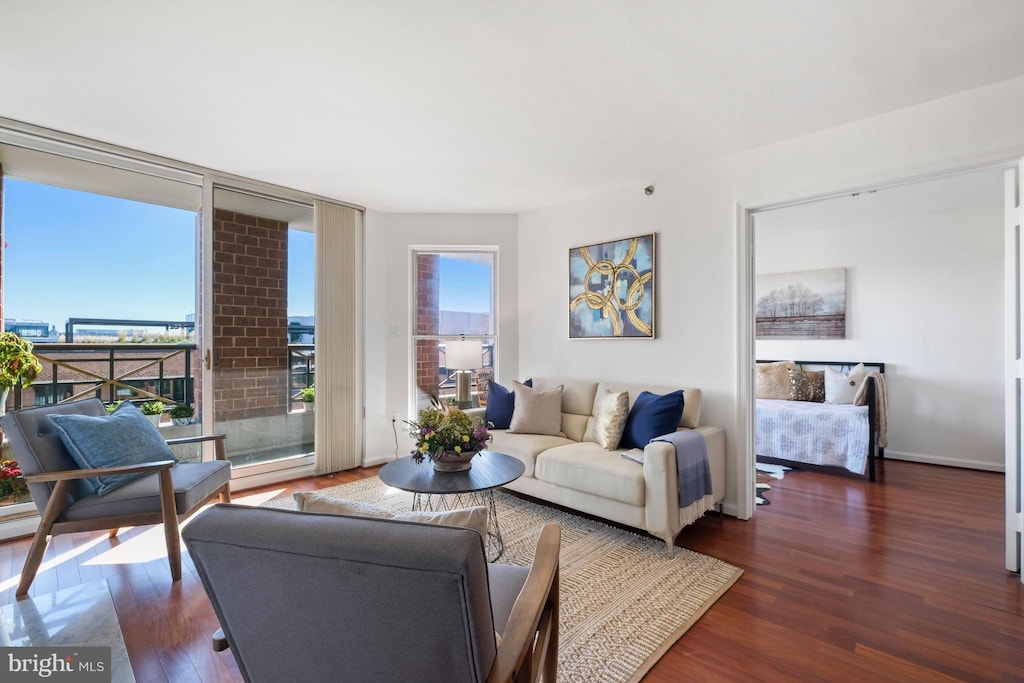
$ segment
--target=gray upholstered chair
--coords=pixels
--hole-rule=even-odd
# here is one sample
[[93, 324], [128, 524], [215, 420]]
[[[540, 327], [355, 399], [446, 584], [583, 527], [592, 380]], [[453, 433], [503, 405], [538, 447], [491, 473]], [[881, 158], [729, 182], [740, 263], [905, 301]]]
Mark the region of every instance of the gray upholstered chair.
[[[181, 578], [179, 522], [219, 494], [221, 501], [230, 501], [230, 463], [225, 460], [224, 435], [199, 436], [168, 440], [168, 445], [214, 440], [216, 445], [216, 461], [177, 464], [172, 460], [97, 469], [80, 469], [65, 447], [48, 415], [82, 415], [100, 417], [107, 414], [104, 404], [97, 398], [30, 408], [9, 413], [0, 418], [0, 426], [9, 441], [13, 455], [20, 467], [41, 517], [20, 578], [17, 595], [26, 595], [44, 556], [48, 535], [104, 529], [114, 537], [120, 527], [163, 523], [169, 562], [173, 581]], [[103, 496], [99, 496], [84, 480], [99, 476], [144, 473], [146, 474]]]
[[363, 518], [217, 504], [196, 517], [182, 530], [185, 542], [222, 627], [223, 634], [246, 681], [405, 681], [430, 682], [555, 680], [558, 642], [558, 555], [561, 531], [556, 523], [544, 526], [531, 568], [487, 563], [481, 535], [469, 529], [393, 520]]

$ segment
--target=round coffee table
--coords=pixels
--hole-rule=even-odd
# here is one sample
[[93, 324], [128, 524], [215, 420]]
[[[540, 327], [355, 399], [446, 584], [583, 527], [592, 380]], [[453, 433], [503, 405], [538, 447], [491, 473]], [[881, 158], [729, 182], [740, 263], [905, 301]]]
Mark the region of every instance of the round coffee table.
[[412, 510], [440, 511], [482, 505], [488, 509], [488, 559], [493, 562], [500, 557], [504, 549], [494, 498], [494, 489], [515, 480], [525, 472], [525, 465], [518, 459], [508, 455], [492, 451], [481, 451], [479, 455], [473, 458], [471, 470], [459, 472], [442, 472], [434, 470], [432, 463], [428, 459], [418, 464], [409, 456], [389, 462], [378, 471], [379, 480], [390, 486], [413, 493]]

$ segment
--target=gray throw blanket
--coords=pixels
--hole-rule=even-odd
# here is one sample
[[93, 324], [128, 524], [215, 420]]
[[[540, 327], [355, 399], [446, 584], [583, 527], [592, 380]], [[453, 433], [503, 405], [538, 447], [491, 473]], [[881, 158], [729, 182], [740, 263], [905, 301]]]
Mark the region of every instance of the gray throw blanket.
[[675, 446], [678, 474], [679, 505], [684, 508], [707, 495], [712, 493], [712, 483], [706, 443], [701, 433], [695, 430], [681, 430], [651, 440], [671, 443]]

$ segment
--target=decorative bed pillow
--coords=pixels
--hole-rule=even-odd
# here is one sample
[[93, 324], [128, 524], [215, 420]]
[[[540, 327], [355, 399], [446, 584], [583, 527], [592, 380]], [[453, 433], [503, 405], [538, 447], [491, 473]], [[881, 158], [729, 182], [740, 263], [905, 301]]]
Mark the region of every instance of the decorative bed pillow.
[[[489, 384], [487, 403], [485, 411], [485, 421], [493, 425], [493, 429], [508, 429], [513, 415], [515, 396], [514, 392], [491, 380]], [[532, 387], [532, 379], [527, 379], [523, 384], [528, 387]]]
[[852, 404], [860, 385], [866, 380], [867, 372], [862, 362], [846, 373], [830, 368], [825, 368], [825, 402], [835, 404]]
[[757, 363], [755, 367], [756, 371], [755, 380], [755, 398], [790, 400], [790, 388], [789, 369], [797, 369], [794, 361], [781, 361], [770, 363]]
[[509, 432], [564, 436], [561, 430], [561, 421], [562, 385], [543, 391], [539, 391], [518, 382], [514, 382], [515, 402]]
[[481, 506], [445, 511], [417, 511], [394, 513], [384, 508], [366, 502], [332, 497], [321, 492], [299, 492], [292, 495], [299, 511], [370, 518], [390, 519], [456, 527], [468, 528], [477, 532], [486, 545], [488, 512], [486, 507]]
[[647, 391], [641, 392], [637, 397], [627, 419], [619, 446], [623, 448], [644, 448], [652, 439], [675, 431], [681, 419], [684, 407], [683, 390], [679, 390], [663, 395], [657, 395]]
[[[47, 416], [73, 459], [82, 469], [91, 469], [141, 464], [158, 461], [177, 460], [157, 429], [138, 408], [128, 401], [124, 401], [111, 414], [103, 416], [70, 415], [51, 415]], [[103, 496], [140, 477], [146, 473], [107, 475], [89, 479], [99, 496]]]
[[790, 393], [789, 399], [795, 401], [818, 402], [825, 402], [825, 375], [823, 371], [805, 371], [797, 369], [789, 369]]
[[583, 440], [600, 444], [605, 450], [613, 450], [618, 447], [629, 412], [629, 397], [627, 391], [614, 392], [606, 388], [603, 393], [594, 400], [593, 415], [588, 421], [588, 426]]

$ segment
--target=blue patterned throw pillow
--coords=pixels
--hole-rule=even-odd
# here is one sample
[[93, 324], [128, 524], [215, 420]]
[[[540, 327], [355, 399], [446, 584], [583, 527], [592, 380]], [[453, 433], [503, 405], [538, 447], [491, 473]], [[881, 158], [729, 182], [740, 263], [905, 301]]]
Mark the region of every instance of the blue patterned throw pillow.
[[659, 395], [644, 391], [638, 395], [627, 419], [620, 442], [619, 447], [624, 449], [635, 448], [643, 449], [653, 439], [675, 431], [681, 419], [684, 406], [683, 390], [678, 390], [664, 395]]
[[[114, 412], [105, 416], [67, 415], [48, 415], [60, 438], [76, 463], [83, 469], [102, 468], [176, 459], [157, 429], [133, 403], [124, 400]], [[110, 475], [89, 479], [100, 497], [144, 475], [142, 474]]]

